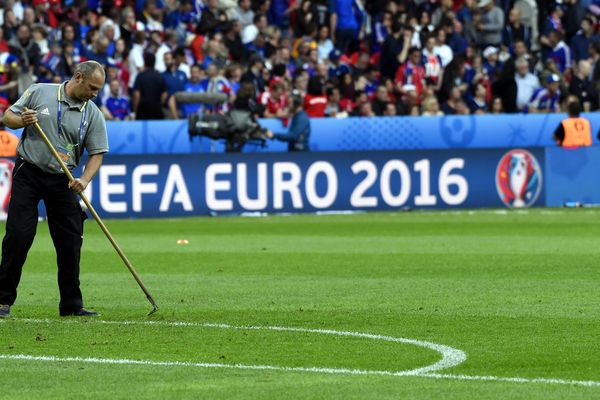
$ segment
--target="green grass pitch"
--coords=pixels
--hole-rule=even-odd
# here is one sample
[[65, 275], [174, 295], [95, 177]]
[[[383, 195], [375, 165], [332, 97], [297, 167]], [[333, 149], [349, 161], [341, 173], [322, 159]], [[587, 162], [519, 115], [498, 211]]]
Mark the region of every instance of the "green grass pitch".
[[[339, 399], [360, 398], [529, 399], [600, 398], [600, 211], [590, 210], [541, 210], [525, 211], [427, 212], [316, 216], [311, 215], [252, 218], [204, 218], [161, 220], [108, 220], [107, 225], [144, 280], [162, 309], [155, 315], [146, 317], [151, 306], [93, 220], [86, 223], [81, 279], [86, 305], [103, 313], [100, 318], [84, 320], [58, 317], [55, 255], [45, 222], [39, 225], [36, 240], [27, 260], [12, 318], [0, 322], [0, 398], [221, 399]], [[466, 361], [424, 376], [392, 376], [384, 373], [428, 367], [443, 358], [438, 351], [409, 343], [313, 331], [301, 329], [344, 331], [410, 339], [447, 346], [466, 353]], [[249, 326], [300, 328], [296, 330], [244, 329]], [[188, 239], [189, 245], [177, 245], [177, 239]]]

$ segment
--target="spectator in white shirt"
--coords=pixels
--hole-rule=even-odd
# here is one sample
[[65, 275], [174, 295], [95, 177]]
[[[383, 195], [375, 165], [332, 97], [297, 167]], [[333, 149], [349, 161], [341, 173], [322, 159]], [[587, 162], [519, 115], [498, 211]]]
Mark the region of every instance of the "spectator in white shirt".
[[442, 63], [442, 66], [445, 67], [452, 61], [453, 57], [453, 52], [451, 48], [446, 43], [446, 33], [444, 29], [441, 28], [437, 30], [436, 35], [437, 43], [432, 52], [439, 57]]
[[253, 10], [251, 8], [251, 0], [239, 0], [238, 6], [235, 10], [235, 18], [240, 22], [242, 30], [248, 26], [253, 24], [254, 14]]
[[323, 62], [327, 61], [331, 52], [334, 48], [333, 43], [329, 37], [329, 27], [326, 25], [324, 25], [319, 28], [318, 39], [318, 56], [319, 62]]
[[137, 31], [134, 35], [133, 45], [128, 57], [128, 63], [130, 75], [129, 81], [129, 85], [130, 89], [132, 89], [137, 76], [139, 72], [143, 69], [144, 65], [144, 57], [143, 59], [146, 36], [145, 31]]
[[172, 52], [176, 48], [177, 44], [177, 37], [175, 32], [170, 31], [166, 31], [162, 42], [159, 46], [155, 53], [156, 59], [155, 69], [161, 73], [167, 70], [167, 67], [164, 62], [164, 55], [168, 52]]
[[527, 106], [535, 91], [540, 88], [540, 82], [536, 75], [532, 74], [529, 69], [529, 63], [525, 58], [521, 57], [515, 61], [516, 70], [515, 79], [517, 87], [517, 97], [516, 101], [518, 110], [523, 111], [526, 106]]

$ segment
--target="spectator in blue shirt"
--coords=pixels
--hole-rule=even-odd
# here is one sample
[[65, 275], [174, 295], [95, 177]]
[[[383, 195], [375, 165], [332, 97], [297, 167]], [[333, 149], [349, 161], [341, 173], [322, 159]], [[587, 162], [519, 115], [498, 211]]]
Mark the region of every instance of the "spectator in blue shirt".
[[362, 16], [356, 6], [354, 0], [329, 0], [330, 22], [332, 34], [336, 48], [345, 53], [346, 53], [352, 41], [357, 38], [361, 27], [361, 22]]
[[267, 16], [270, 25], [274, 25], [278, 26], [281, 30], [288, 30], [290, 23], [288, 7], [289, 8], [289, 0], [272, 0], [270, 6]]
[[178, 8], [168, 13], [164, 18], [163, 25], [165, 29], [176, 29], [180, 28], [180, 25], [184, 25], [191, 22], [196, 16], [193, 5], [192, 0], [180, 0]]
[[101, 108], [104, 115], [107, 120], [130, 120], [130, 103], [128, 99], [121, 95], [121, 86], [118, 80], [115, 79], [109, 82], [110, 90], [110, 96], [106, 99], [105, 103]]
[[175, 60], [171, 51], [164, 54], [164, 63], [167, 68], [162, 74], [164, 78], [166, 84], [168, 96], [170, 96], [179, 91], [182, 91], [187, 81], [187, 77], [184, 71], [178, 69], [178, 64]]
[[344, 62], [340, 61], [341, 56], [342, 54], [340, 50], [335, 49], [330, 52], [329, 58], [330, 62], [328, 68], [328, 74], [330, 78], [339, 77], [346, 73], [351, 73], [352, 71], [351, 67]]
[[107, 52], [110, 42], [107, 38], [97, 36], [94, 40], [92, 44], [92, 48], [86, 52], [86, 56], [88, 60], [96, 61], [106, 67], [109, 63], [109, 57]]
[[533, 95], [528, 106], [528, 111], [532, 113], [545, 113], [560, 112], [560, 106], [559, 102], [560, 98], [560, 92], [559, 88], [560, 78], [557, 74], [550, 74], [546, 80], [546, 87], [537, 90]]
[[[190, 76], [190, 80], [186, 82], [182, 90], [186, 92], [197, 93], [203, 93], [207, 91], [208, 85], [208, 80], [204, 79], [205, 73], [198, 64], [191, 65]], [[203, 105], [198, 103], [190, 103], [182, 104], [179, 108], [173, 95], [169, 100], [169, 109], [176, 120], [180, 115], [185, 118], [192, 114], [196, 113], [202, 110]]]
[[553, 46], [550, 42], [550, 36], [551, 32], [555, 31], [559, 31], [564, 34], [564, 29], [562, 23], [562, 17], [564, 13], [560, 5], [556, 5], [552, 10], [551, 14], [548, 17], [543, 23], [539, 40], [541, 47], [542, 58], [546, 58], [548, 53], [550, 52]]
[[475, 9], [475, 0], [465, 0], [464, 4], [463, 5], [458, 11], [456, 15], [456, 16], [460, 22], [464, 24], [472, 22], [473, 18], [473, 9]]
[[553, 61], [556, 65], [562, 75], [567, 69], [571, 67], [571, 53], [570, 49], [563, 40], [563, 34], [559, 31], [551, 31], [549, 37], [549, 43], [551, 47], [551, 51], [549, 53], [547, 58]]
[[483, 52], [484, 59], [483, 62], [483, 69], [487, 75], [492, 81], [496, 81], [499, 77], [502, 70], [502, 64], [499, 60], [499, 51], [497, 47], [488, 46]]
[[489, 111], [486, 99], [487, 95], [487, 90], [486, 86], [482, 83], [477, 83], [475, 86], [474, 95], [468, 97], [468, 101], [467, 104], [472, 115], [473, 114], [483, 114]]
[[166, 69], [161, 75], [163, 76], [166, 86], [168, 96], [166, 102], [171, 112], [173, 112], [171, 106], [171, 98], [176, 92], [183, 91], [188, 80], [185, 72], [179, 69], [179, 65], [172, 52], [168, 51], [164, 55], [164, 62]]
[[588, 50], [591, 43], [595, 42], [600, 40], [598, 36], [594, 32], [594, 21], [589, 17], [584, 17], [581, 23], [581, 30], [577, 32], [578, 33], [571, 38], [570, 46], [572, 51], [573, 60], [578, 61], [589, 58], [589, 54]]

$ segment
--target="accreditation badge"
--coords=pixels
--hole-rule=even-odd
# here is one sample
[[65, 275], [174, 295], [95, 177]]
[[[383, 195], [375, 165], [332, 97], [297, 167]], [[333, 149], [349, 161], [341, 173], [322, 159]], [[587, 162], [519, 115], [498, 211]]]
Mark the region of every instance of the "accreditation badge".
[[64, 147], [60, 146], [56, 148], [59, 155], [63, 162], [68, 163], [68, 162], [71, 158], [73, 153], [74, 145], [70, 144], [65, 145]]

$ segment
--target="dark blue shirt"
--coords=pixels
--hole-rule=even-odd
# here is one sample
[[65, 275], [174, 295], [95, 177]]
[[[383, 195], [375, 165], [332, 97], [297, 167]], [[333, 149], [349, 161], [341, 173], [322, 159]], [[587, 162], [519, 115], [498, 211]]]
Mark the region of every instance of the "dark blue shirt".
[[167, 92], [169, 96], [179, 91], [183, 91], [185, 87], [187, 81], [187, 77], [185, 73], [181, 70], [177, 70], [174, 72], [167, 70], [162, 73], [162, 74], [166, 83], [167, 88]]
[[457, 13], [457, 18], [464, 24], [467, 22], [471, 22], [472, 20], [472, 11], [468, 6], [464, 5]]
[[86, 55], [89, 61], [90, 60], [95, 61], [105, 66], [109, 64], [108, 56], [106, 53], [102, 54], [97, 53], [90, 51], [86, 53]]
[[329, 9], [330, 13], [336, 13], [338, 17], [336, 29], [341, 30], [352, 30], [356, 31], [360, 28], [358, 19], [355, 13], [354, 4], [354, 0], [329, 0]]
[[164, 19], [163, 23], [164, 29], [177, 29], [181, 23], [187, 24], [193, 21], [196, 17], [197, 19], [197, 15], [194, 11], [183, 13], [179, 9], [169, 12]]
[[124, 97], [114, 97], [110, 96], [106, 101], [105, 105], [110, 112], [113, 116], [115, 118], [122, 120], [129, 115], [130, 108], [128, 99]]
[[528, 49], [531, 47], [531, 28], [521, 25], [519, 29], [515, 29], [511, 25], [507, 25], [503, 27], [502, 36], [502, 43], [507, 47], [511, 49], [513, 48], [514, 44], [517, 40], [523, 40], [525, 43]]
[[494, 65], [490, 64], [486, 59], [484, 62], [483, 60], [483, 68], [489, 77], [493, 77], [500, 73], [502, 69], [503, 64], [499, 61], [497, 61]]
[[572, 58], [576, 61], [589, 58], [588, 48], [590, 44], [599, 40], [599, 37], [596, 35], [592, 35], [589, 39], [579, 31], [577, 34], [573, 36], [571, 40], [570, 45], [572, 52]]
[[345, 63], [340, 63], [339, 65], [335, 66], [334, 64], [330, 64], [328, 68], [328, 75], [330, 78], [339, 77], [344, 74], [347, 73], [352, 73], [352, 70], [350, 66], [349, 66]]
[[272, 0], [267, 16], [269, 25], [275, 25], [281, 27], [285, 27], [289, 23], [289, 19], [285, 13], [289, 6], [288, 0]]
[[[202, 81], [197, 83], [188, 82], [184, 84], [184, 88], [185, 92], [198, 93], [206, 92], [208, 85], [208, 80], [206, 79]], [[197, 112], [203, 106], [200, 104], [195, 104], [191, 103], [189, 104], [184, 104], [181, 106], [182, 116], [186, 117]]]
[[486, 103], [480, 104], [476, 102], [474, 97], [470, 96], [467, 102], [467, 104], [469, 108], [471, 113], [474, 113], [481, 110], [481, 111], [486, 112], [488, 111], [488, 107]]
[[468, 43], [467, 39], [459, 33], [453, 32], [448, 39], [447, 43], [452, 49], [454, 54], [465, 54]]

